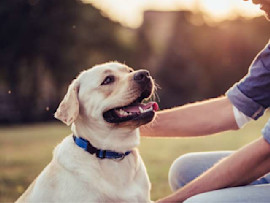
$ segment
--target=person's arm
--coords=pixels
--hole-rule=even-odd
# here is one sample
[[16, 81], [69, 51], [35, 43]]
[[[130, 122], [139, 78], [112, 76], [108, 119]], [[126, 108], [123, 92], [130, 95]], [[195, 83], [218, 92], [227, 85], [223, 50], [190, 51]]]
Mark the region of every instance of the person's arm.
[[238, 129], [234, 116], [233, 111], [233, 106], [229, 100], [226, 96], [218, 98], [186, 105], [181, 107], [177, 107], [169, 110], [165, 110], [158, 112], [155, 120], [151, 123], [147, 125], [140, 128], [141, 136], [160, 137], [171, 137], [194, 136], [198, 136], [211, 134], [223, 131], [228, 130]]
[[214, 190], [228, 187], [239, 186], [248, 184], [270, 171], [270, 146], [268, 142], [266, 142], [264, 138], [260, 138], [254, 142], [242, 148], [238, 151], [227, 158], [224, 159], [218, 163], [206, 172], [173, 194], [169, 196], [158, 201], [159, 202], [182, 202], [188, 198], [193, 196], [197, 194], [203, 193]]

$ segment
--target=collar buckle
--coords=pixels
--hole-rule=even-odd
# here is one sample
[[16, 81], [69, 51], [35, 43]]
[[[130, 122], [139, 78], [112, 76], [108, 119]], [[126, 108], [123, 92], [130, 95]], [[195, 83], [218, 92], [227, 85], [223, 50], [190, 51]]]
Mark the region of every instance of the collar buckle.
[[96, 157], [97, 157], [101, 159], [107, 158], [106, 157], [106, 150], [100, 150], [100, 149], [96, 151]]

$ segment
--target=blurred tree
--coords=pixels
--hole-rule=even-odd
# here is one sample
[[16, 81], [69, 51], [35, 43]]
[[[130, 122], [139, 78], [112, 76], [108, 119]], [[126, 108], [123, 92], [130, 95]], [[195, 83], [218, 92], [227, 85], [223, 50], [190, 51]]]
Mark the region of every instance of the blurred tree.
[[219, 96], [225, 93], [227, 89], [246, 74], [249, 66], [256, 55], [265, 45], [269, 39], [270, 29], [269, 23], [263, 17], [251, 19], [244, 19], [240, 18], [235, 20], [221, 22], [221, 23], [210, 25], [203, 21], [203, 13], [194, 13], [186, 11], [145, 11], [144, 22], [138, 32], [139, 41], [138, 52], [140, 66], [149, 67], [156, 80], [162, 88], [159, 92], [161, 100], [160, 108], [168, 108], [196, 101]]
[[63, 96], [70, 81], [82, 70], [96, 64], [112, 60], [119, 60], [135, 68], [148, 68], [161, 88], [159, 92], [161, 109], [221, 95], [235, 82], [245, 75], [249, 65], [259, 50], [263, 48], [268, 39], [270, 32], [270, 27], [267, 21], [263, 17], [251, 19], [238, 19], [217, 24], [209, 25], [205, 22], [202, 14], [183, 11], [146, 11], [143, 25], [136, 30], [125, 28], [103, 16], [101, 12], [89, 4], [85, 4], [78, 0], [1, 0], [0, 5], [0, 122], [41, 121], [52, 119], [54, 112]]
[[[98, 63], [117, 59], [121, 61], [127, 60], [129, 57], [123, 46], [117, 39], [117, 30], [120, 29], [120, 25], [112, 22], [107, 18], [102, 16], [99, 10], [93, 7], [89, 4], [85, 4], [80, 1], [74, 0], [1, 0], [0, 5], [0, 54], [2, 81], [2, 86], [4, 81], [7, 89], [12, 91], [12, 94], [8, 95], [13, 103], [17, 108], [17, 119], [23, 121], [28, 121], [52, 118], [52, 114], [64, 92], [68, 83], [77, 75], [79, 71]], [[42, 101], [43, 90], [47, 92], [47, 101]], [[41, 87], [50, 81], [46, 88]], [[45, 110], [48, 105], [49, 109]], [[51, 88], [49, 91], [45, 89]]]

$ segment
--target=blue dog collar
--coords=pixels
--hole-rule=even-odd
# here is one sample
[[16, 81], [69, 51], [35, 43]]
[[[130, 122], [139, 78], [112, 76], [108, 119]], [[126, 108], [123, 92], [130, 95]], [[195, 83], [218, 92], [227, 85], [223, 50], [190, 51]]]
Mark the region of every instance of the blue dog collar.
[[131, 152], [132, 151], [128, 151], [124, 153], [116, 152], [108, 150], [104, 150], [98, 149], [91, 145], [91, 143], [83, 138], [79, 137], [79, 138], [74, 135], [73, 134], [73, 138], [76, 145], [93, 155], [95, 154], [97, 158], [104, 159], [104, 158], [109, 159], [114, 159], [121, 160], [125, 158], [125, 156], [129, 155]]

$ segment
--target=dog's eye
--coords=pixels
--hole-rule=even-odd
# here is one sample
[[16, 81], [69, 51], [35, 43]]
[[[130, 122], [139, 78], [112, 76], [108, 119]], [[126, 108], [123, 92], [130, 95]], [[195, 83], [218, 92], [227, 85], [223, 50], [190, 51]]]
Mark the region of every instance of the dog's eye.
[[130, 68], [129, 71], [130, 73], [134, 71], [134, 70]]
[[107, 85], [114, 82], [115, 79], [114, 76], [107, 76], [101, 84], [102, 85]]

